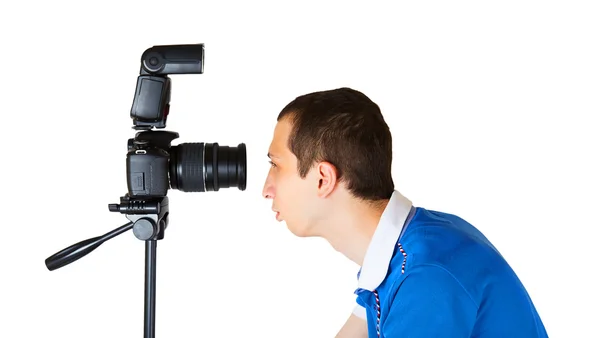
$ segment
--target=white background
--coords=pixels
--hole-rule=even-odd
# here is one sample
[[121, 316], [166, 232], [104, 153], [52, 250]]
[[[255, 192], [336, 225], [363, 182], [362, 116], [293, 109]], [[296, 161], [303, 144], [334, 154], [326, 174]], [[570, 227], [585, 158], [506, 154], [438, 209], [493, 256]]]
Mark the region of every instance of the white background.
[[222, 145], [248, 144], [248, 190], [225, 189], [215, 193], [193, 194], [170, 191], [171, 223], [158, 247], [157, 337], [333, 337], [354, 306], [357, 267], [322, 240], [295, 238], [270, 212], [271, 203], [260, 196], [268, 165], [266, 155], [278, 111], [296, 96], [313, 91], [348, 86], [362, 91], [379, 104], [394, 136], [394, 177], [398, 189], [418, 206], [454, 213], [472, 222], [492, 240], [519, 275], [533, 299], [551, 337], [598, 337], [599, 291], [597, 237], [600, 185], [598, 164], [600, 88], [599, 9], [596, 1], [428, 1], [381, 4], [371, 1], [236, 2], [129, 1], [109, 2], [44, 1], [3, 4], [1, 12], [3, 210], [0, 285], [0, 337], [142, 337], [143, 309], [144, 246], [130, 231], [104, 244], [83, 259], [50, 273], [43, 264], [46, 257], [78, 241], [106, 233], [126, 222], [125, 216], [107, 211], [126, 192], [125, 159], [127, 139], [134, 135], [129, 117], [142, 51], [157, 44], [206, 43], [206, 74], [173, 76], [172, 106], [167, 128], [181, 134], [176, 142], [218, 142]]

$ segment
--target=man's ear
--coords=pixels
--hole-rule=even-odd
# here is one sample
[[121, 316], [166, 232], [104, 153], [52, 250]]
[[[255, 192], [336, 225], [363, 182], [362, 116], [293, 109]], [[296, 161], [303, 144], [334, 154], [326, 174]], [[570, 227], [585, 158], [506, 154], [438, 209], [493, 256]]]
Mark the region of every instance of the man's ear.
[[319, 197], [326, 197], [333, 192], [338, 182], [337, 170], [335, 166], [328, 162], [324, 161], [318, 163], [316, 168], [317, 170], [318, 185], [317, 192]]

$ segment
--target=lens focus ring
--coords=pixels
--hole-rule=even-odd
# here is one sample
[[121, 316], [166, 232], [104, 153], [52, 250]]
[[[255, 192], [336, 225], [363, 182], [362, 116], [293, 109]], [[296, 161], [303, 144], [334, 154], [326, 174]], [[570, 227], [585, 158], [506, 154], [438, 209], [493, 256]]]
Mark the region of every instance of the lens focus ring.
[[185, 143], [178, 146], [174, 147], [173, 152], [177, 155], [172, 160], [171, 164], [172, 174], [174, 168], [175, 177], [171, 177], [171, 182], [176, 181], [174, 188], [186, 192], [205, 192], [205, 182], [204, 178], [205, 174], [204, 169], [204, 143]]

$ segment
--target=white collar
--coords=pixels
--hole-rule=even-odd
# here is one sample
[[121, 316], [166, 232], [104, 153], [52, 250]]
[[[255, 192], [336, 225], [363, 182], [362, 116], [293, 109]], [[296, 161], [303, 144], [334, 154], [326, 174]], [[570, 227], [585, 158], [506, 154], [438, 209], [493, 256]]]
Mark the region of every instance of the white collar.
[[412, 202], [401, 194], [395, 189], [382, 215], [371, 240], [364, 258], [358, 281], [358, 288], [372, 291], [379, 286], [387, 274], [389, 264], [398, 239], [412, 206]]

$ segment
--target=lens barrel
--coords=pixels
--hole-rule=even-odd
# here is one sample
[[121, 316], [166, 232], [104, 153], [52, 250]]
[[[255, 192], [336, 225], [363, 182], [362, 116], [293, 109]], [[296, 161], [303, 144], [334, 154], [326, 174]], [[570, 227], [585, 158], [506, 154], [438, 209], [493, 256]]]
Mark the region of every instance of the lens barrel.
[[245, 190], [246, 186], [246, 168], [247, 164], [246, 153], [246, 147], [244, 143], [240, 143], [237, 147], [221, 146], [217, 143], [208, 143], [198, 142], [196, 143], [184, 143], [171, 147], [170, 152], [170, 180], [171, 188], [186, 192], [194, 192], [217, 191], [221, 188], [225, 188], [236, 187], [240, 190]]

